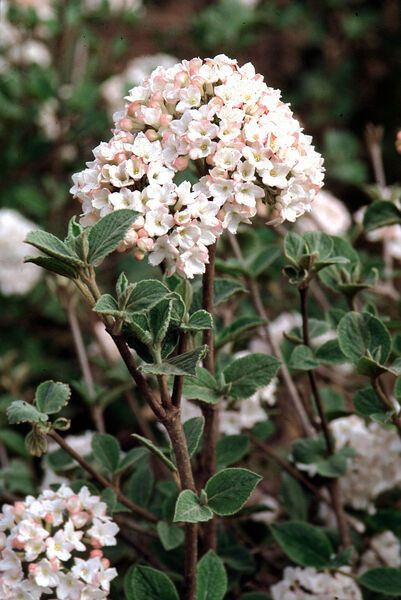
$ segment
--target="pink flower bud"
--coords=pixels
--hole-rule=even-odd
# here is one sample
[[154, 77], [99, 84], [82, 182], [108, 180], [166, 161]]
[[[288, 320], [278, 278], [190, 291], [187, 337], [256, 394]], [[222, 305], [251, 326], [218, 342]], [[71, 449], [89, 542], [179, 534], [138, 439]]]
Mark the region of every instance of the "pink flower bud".
[[134, 124], [133, 120], [127, 117], [125, 117], [121, 119], [118, 124], [121, 130], [125, 131], [131, 132], [134, 128]]
[[118, 164], [122, 163], [123, 162], [127, 159], [127, 155], [123, 152], [118, 152], [114, 157], [114, 162]]
[[136, 113], [140, 106], [140, 103], [138, 102], [133, 102], [129, 104], [127, 110], [127, 114], [131, 117], [135, 117], [136, 115]]
[[90, 555], [91, 558], [95, 558], [97, 557], [102, 558], [103, 556], [103, 552], [99, 549], [93, 549], [95, 550], [91, 550]]
[[188, 165], [189, 159], [188, 157], [181, 156], [176, 158], [172, 164], [173, 168], [178, 171], [182, 171], [186, 169]]
[[139, 250], [138, 250], [133, 253], [134, 258], [139, 261], [144, 259], [145, 253]]
[[172, 120], [172, 115], [171, 115], [164, 113], [163, 113], [160, 118], [160, 125], [164, 127], [167, 127]]
[[145, 133], [145, 135], [149, 141], [153, 142], [160, 138], [156, 131], [152, 129], [148, 129]]
[[101, 561], [102, 565], [105, 569], [108, 569], [110, 566], [110, 562], [107, 558], [103, 558]]

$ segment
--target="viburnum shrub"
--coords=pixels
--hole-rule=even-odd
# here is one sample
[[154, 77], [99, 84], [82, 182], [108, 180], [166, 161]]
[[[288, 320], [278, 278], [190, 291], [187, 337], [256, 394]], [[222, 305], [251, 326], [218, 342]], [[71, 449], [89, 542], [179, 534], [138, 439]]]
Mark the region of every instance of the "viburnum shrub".
[[[320, 194], [324, 171], [321, 158], [277, 90], [268, 87], [250, 64], [240, 65], [222, 54], [212, 59], [191, 59], [167, 68], [160, 67], [127, 95], [125, 108], [116, 115], [112, 139], [94, 149], [95, 160], [74, 177], [72, 192], [82, 204], [82, 215], [70, 220], [64, 241], [42, 230], [31, 231], [25, 239], [37, 252], [26, 260], [56, 275], [48, 284], [65, 308], [84, 379], [72, 386], [83, 399], [97, 431], [64, 436], [71, 424], [70, 386], [50, 380], [39, 384], [34, 395], [8, 403], [9, 424], [24, 424], [27, 450], [42, 461], [45, 490], [4, 506], [0, 520], [0, 584], [4, 597], [34, 598], [119, 598], [123, 593], [128, 600], [221, 600], [226, 597], [244, 600], [373, 599], [401, 596], [400, 519], [398, 509], [401, 481], [400, 345], [396, 307], [384, 319], [374, 293], [398, 300], [393, 260], [386, 231], [401, 224], [397, 187], [372, 186], [373, 203], [360, 213], [353, 231], [353, 240], [367, 233], [365, 244], [382, 239], [384, 260], [372, 261], [352, 247], [348, 233], [350, 218], [344, 205], [330, 194]], [[93, 330], [117, 385], [111, 390], [94, 380], [90, 365], [100, 361], [92, 347], [87, 354], [76, 311], [79, 297], [97, 320]], [[113, 289], [101, 290], [100, 279], [118, 263], [116, 249], [135, 267], [146, 256], [156, 276], [131, 280], [120, 269]], [[123, 435], [114, 436], [115, 424], [104, 419], [104, 411], [123, 396], [133, 413], [132, 446]], [[370, 148], [377, 160], [378, 131], [370, 129]], [[0, 439], [18, 446], [14, 430]], [[284, 290], [277, 304], [277, 279]], [[381, 238], [368, 238], [378, 228]]]

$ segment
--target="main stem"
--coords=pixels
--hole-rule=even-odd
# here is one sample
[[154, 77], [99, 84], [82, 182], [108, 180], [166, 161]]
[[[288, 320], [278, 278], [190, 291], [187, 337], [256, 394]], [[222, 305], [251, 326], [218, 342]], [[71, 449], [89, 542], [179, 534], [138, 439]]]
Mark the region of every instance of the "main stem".
[[[202, 411], [205, 421], [201, 459], [201, 471], [199, 484], [202, 488], [207, 481], [216, 471], [216, 448], [218, 436], [219, 422], [218, 405], [214, 405], [202, 404]], [[209, 246], [209, 262], [206, 266], [205, 273], [203, 277], [203, 299], [202, 303], [203, 309], [213, 315], [214, 305], [214, 291], [215, 269], [216, 244]], [[214, 337], [213, 330], [205, 330], [203, 338], [204, 344], [208, 345], [208, 352], [204, 359], [203, 365], [210, 373], [214, 373], [215, 369], [215, 360]], [[204, 524], [204, 535], [202, 542], [204, 553], [211, 549], [215, 551], [217, 544], [216, 527], [215, 518]]]
[[[156, 416], [165, 426], [174, 452], [182, 489], [189, 489], [196, 493], [196, 491], [188, 449], [182, 424], [180, 410], [172, 405], [170, 397], [166, 397], [168, 391], [161, 381], [162, 403], [155, 397], [146, 380], [137, 368], [135, 360], [122, 334], [116, 335], [109, 331], [125, 363], [128, 370], [136, 383], [141, 394], [153, 410]], [[194, 600], [196, 595], [196, 569], [198, 552], [197, 551], [197, 524], [186, 524], [185, 529], [184, 596], [184, 600]]]
[[[327, 485], [330, 495], [334, 512], [336, 516], [337, 523], [340, 534], [341, 542], [344, 548], [348, 547], [351, 543], [347, 521], [341, 500], [341, 492], [338, 479], [333, 479]], [[322, 431], [326, 444], [328, 454], [331, 456], [335, 453], [335, 448], [331, 433], [329, 429], [314, 371], [311, 370], [307, 372], [312, 393], [320, 419]], [[310, 347], [310, 342], [308, 318], [307, 306], [308, 292], [308, 286], [307, 284], [299, 288], [301, 304], [303, 339], [305, 345]]]

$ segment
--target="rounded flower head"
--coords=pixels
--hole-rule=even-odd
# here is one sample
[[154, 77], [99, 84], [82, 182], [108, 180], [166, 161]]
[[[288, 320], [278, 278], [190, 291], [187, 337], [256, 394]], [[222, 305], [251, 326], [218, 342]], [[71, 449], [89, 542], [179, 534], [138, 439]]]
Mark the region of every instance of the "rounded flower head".
[[0, 530], [3, 538], [2, 549], [0, 553], [0, 597], [5, 600], [13, 600], [17, 598], [36, 599], [48, 594], [61, 599], [78, 600], [85, 598], [108, 598], [110, 589], [110, 581], [117, 576], [116, 569], [108, 567], [108, 561], [102, 558], [102, 547], [115, 545], [118, 527], [106, 513], [106, 504], [100, 501], [100, 497], [91, 495], [87, 487], [83, 487], [77, 495], [69, 487], [62, 485], [57, 492], [46, 490], [36, 498], [29, 496], [13, 505], [4, 505], [0, 518]]
[[[70, 191], [81, 201], [83, 208], [83, 224], [90, 224], [109, 212], [128, 206], [139, 212], [142, 218], [132, 227], [139, 235], [127, 235], [126, 248], [133, 248], [135, 257], [141, 258], [147, 253], [153, 266], [165, 259], [168, 273], [178, 272], [188, 278], [203, 273], [209, 259], [208, 248], [227, 229], [234, 234], [240, 223], [249, 223], [256, 214], [258, 202], [268, 205], [273, 222], [293, 221], [310, 210], [312, 201], [323, 184], [323, 162], [288, 106], [280, 100], [280, 92], [268, 87], [250, 63], [242, 66], [222, 54], [212, 59], [185, 60], [168, 68], [159, 67], [128, 93], [124, 110], [115, 114], [114, 135], [108, 143], [103, 143], [94, 150], [95, 160], [87, 164], [88, 168], [73, 176], [74, 185]], [[188, 169], [200, 179], [195, 184], [185, 181], [177, 186], [174, 180], [176, 173]], [[135, 198], [123, 198], [122, 194], [137, 192]]]
[[4, 295], [25, 295], [35, 286], [41, 276], [41, 269], [33, 264], [29, 263], [24, 264], [24, 258], [28, 253], [35, 254], [35, 250], [29, 250], [29, 247], [23, 242], [30, 231], [36, 228], [36, 225], [23, 217], [20, 213], [12, 209], [4, 208], [0, 210], [0, 293]]

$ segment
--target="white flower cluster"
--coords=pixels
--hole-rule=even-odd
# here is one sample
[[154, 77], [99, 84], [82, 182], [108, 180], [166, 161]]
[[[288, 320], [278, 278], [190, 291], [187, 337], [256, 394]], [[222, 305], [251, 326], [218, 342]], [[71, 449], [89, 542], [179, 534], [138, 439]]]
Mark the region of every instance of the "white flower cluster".
[[270, 591], [273, 600], [362, 600], [362, 594], [359, 588], [352, 578], [339, 573], [333, 574], [325, 572], [319, 572], [313, 568], [287, 567], [284, 571], [284, 577], [280, 582], [272, 586]]
[[401, 549], [400, 540], [390, 531], [386, 531], [384, 532], [373, 536], [369, 542], [369, 547], [362, 555], [360, 561], [359, 574], [369, 569], [383, 566], [397, 568], [401, 567]]
[[29, 263], [24, 264], [24, 257], [28, 254], [35, 255], [35, 250], [30, 250], [24, 241], [28, 232], [36, 228], [36, 225], [28, 220], [15, 210], [5, 208], [0, 210], [0, 293], [4, 295], [25, 295], [34, 287], [40, 278], [42, 273], [41, 269], [33, 264]]
[[301, 233], [318, 230], [330, 235], [336, 236], [340, 236], [344, 235], [352, 224], [351, 216], [345, 204], [328, 191], [322, 190], [316, 196], [313, 203], [313, 211], [297, 222], [296, 228]]
[[384, 428], [378, 424], [373, 422], [366, 424], [363, 419], [355, 415], [331, 421], [330, 427], [334, 437], [337, 449], [349, 446], [353, 448], [357, 454], [350, 460], [346, 474], [340, 480], [342, 494], [345, 504], [359, 510], [367, 510], [374, 512], [374, 501], [378, 495], [401, 484], [401, 441], [395, 430]]
[[[168, 275], [176, 271], [189, 278], [204, 272], [209, 259], [207, 247], [215, 242], [225, 228], [235, 234], [239, 223], [249, 223], [256, 213], [258, 200], [263, 200], [271, 206], [275, 221], [293, 221], [311, 208], [311, 204], [323, 181], [323, 160], [311, 144], [311, 137], [304, 134], [288, 105], [280, 101], [280, 92], [268, 87], [250, 63], [242, 66], [222, 54], [212, 59], [184, 61], [166, 69], [160, 66], [139, 86], [133, 88], [126, 97], [127, 103], [124, 111], [115, 115], [114, 136], [94, 149], [95, 160], [86, 164], [88, 168], [74, 175], [71, 193], [81, 201], [83, 206], [83, 224], [90, 224], [114, 210], [130, 208], [141, 213], [126, 238], [126, 248], [135, 248], [135, 256], [140, 259], [147, 253], [152, 266], [165, 261]], [[177, 185], [173, 180], [176, 173], [186, 170], [189, 165], [198, 171], [199, 181], [193, 185], [187, 180]]]
[[69, 487], [62, 485], [57, 492], [47, 490], [37, 497], [27, 496], [23, 502], [17, 502], [13, 505], [4, 505], [0, 514], [0, 597], [5, 600], [36, 600], [42, 598], [43, 594], [50, 594], [57, 599], [68, 600], [98, 600], [108, 597], [111, 580], [117, 576], [117, 570], [109, 567], [109, 561], [103, 556], [102, 547], [115, 545], [118, 527], [106, 513], [106, 504], [97, 496], [91, 495], [87, 487], [83, 487], [76, 495]]

